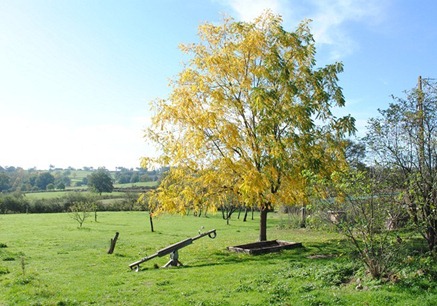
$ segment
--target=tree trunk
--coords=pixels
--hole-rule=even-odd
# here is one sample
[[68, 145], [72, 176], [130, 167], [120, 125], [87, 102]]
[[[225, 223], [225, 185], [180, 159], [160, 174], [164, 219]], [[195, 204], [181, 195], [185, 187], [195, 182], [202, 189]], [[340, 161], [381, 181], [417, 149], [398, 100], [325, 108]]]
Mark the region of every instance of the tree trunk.
[[260, 233], [259, 240], [262, 241], [267, 241], [267, 220], [268, 206], [261, 208], [260, 213]]
[[149, 213], [149, 218], [151, 230], [151, 232], [154, 232], [153, 219], [152, 213]]
[[304, 204], [301, 208], [301, 215], [300, 228], [305, 228], [306, 226], [306, 208]]

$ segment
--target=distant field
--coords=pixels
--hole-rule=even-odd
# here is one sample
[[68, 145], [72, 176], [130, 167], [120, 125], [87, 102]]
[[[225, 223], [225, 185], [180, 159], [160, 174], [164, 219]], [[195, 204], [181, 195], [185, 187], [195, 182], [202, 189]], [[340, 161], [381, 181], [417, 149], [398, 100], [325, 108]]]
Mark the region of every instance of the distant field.
[[[348, 245], [339, 234], [302, 229], [294, 230], [280, 230], [283, 220], [279, 214], [269, 213], [268, 238], [303, 242], [304, 248], [257, 256], [231, 253], [226, 250], [227, 246], [257, 241], [258, 235], [258, 216], [247, 222], [233, 219], [228, 226], [219, 214], [203, 217], [163, 215], [154, 219], [155, 233], [150, 232], [148, 212], [107, 212], [98, 214], [98, 223], [91, 217], [86, 220], [82, 229], [68, 214], [44, 214], [0, 215], [0, 305], [435, 305], [437, 294], [435, 287], [426, 290], [416, 284], [386, 284], [369, 280], [361, 274], [366, 290], [356, 290], [356, 281], [349, 275], [358, 266], [351, 256]], [[141, 265], [141, 270], [137, 273], [130, 270], [128, 265], [171, 244], [197, 235], [199, 230], [213, 229], [217, 229], [217, 238], [203, 237], [179, 251], [179, 259], [185, 266], [176, 268], [157, 269], [153, 266], [163, 266], [168, 260], [168, 256], [158, 257]], [[113, 255], [107, 255], [110, 238], [114, 238], [115, 232], [121, 233]]]
[[[83, 190], [87, 190], [87, 186], [82, 186], [80, 187], [68, 187], [63, 191], [57, 191], [31, 192], [25, 193], [26, 198], [31, 199], [50, 199], [55, 198], [62, 197], [69, 193], [77, 191], [81, 191], [90, 194], [93, 194], [88, 191], [82, 191]], [[128, 192], [129, 188], [136, 187], [156, 187], [158, 184], [158, 182], [137, 182], [139, 183], [114, 184], [114, 188], [121, 189], [126, 189], [126, 192]], [[111, 193], [102, 193], [103, 196], [119, 197], [123, 197], [126, 193], [122, 190], [120, 191], [115, 191]]]
[[[74, 192], [74, 190], [65, 190], [67, 191], [46, 192], [41, 192], [27, 193], [26, 192], [25, 197], [29, 199], [48, 199], [59, 198], [64, 196], [69, 193]], [[106, 196], [113, 197], [123, 197], [125, 196], [125, 192], [119, 191], [121, 192], [103, 193], [102, 192], [102, 197], [108, 197]], [[88, 191], [83, 191], [83, 193], [88, 194], [92, 194], [96, 194]]]
[[[157, 181], [152, 181], [148, 182], [140, 182], [132, 183], [118, 184], [114, 184], [114, 188], [122, 188], [141, 187], [155, 187], [159, 184], [158, 183]], [[66, 190], [76, 190], [85, 189], [88, 187], [86, 186], [80, 186], [78, 187], [74, 186], [70, 186], [72, 187], [67, 187]]]
[[[73, 186], [75, 182], [80, 182], [85, 178], [92, 174], [93, 172], [94, 171], [82, 170], [69, 170], [70, 172], [69, 178], [70, 178], [73, 184], [72, 184]], [[127, 186], [129, 185], [142, 186], [153, 186], [158, 182], [140, 182], [136, 183], [118, 184], [115, 185]], [[110, 173], [114, 174], [113, 172]]]
[[91, 174], [92, 172], [93, 171], [81, 170], [71, 170], [71, 174], [69, 176], [73, 184], [75, 183], [73, 182], [81, 182], [83, 178], [85, 178]]
[[[60, 198], [64, 196], [69, 193], [74, 192], [74, 190], [66, 189], [68, 190], [62, 191], [52, 191], [34, 192], [30, 192], [25, 194], [26, 198], [31, 199], [47, 199]], [[110, 197], [123, 196], [125, 192], [104, 192], [103, 191], [102, 196], [112, 196]], [[82, 191], [83, 193], [96, 195], [97, 194], [90, 191]]]
[[51, 192], [45, 191], [47, 192], [36, 192], [26, 193], [25, 196], [28, 199], [49, 199], [61, 197], [65, 196], [68, 193], [72, 191], [61, 191]]
[[117, 188], [122, 188], [139, 187], [155, 187], [159, 184], [158, 183], [157, 181], [151, 181], [149, 182], [140, 182], [134, 183], [118, 184], [114, 184], [114, 187]]

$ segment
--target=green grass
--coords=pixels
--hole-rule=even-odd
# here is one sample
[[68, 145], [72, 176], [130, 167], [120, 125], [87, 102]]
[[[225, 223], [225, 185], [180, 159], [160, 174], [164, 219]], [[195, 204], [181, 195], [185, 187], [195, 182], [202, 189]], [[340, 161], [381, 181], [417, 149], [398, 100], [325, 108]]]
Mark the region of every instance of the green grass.
[[[70, 190], [69, 190], [64, 191], [49, 192], [49, 191], [44, 192], [40, 192], [26, 193], [25, 195], [27, 199], [35, 200], [36, 199], [47, 199], [60, 198], [64, 197], [68, 194], [74, 192]], [[123, 198], [125, 195], [125, 193], [120, 191], [121, 192], [102, 193], [102, 197], [119, 198]], [[83, 194], [90, 195], [99, 195], [90, 191], [83, 191]]]
[[139, 187], [155, 187], [159, 184], [158, 183], [157, 181], [150, 181], [148, 182], [140, 182], [132, 183], [118, 184], [114, 184], [114, 187], [117, 188], [122, 188]]
[[52, 192], [46, 191], [44, 192], [34, 192], [26, 193], [25, 195], [27, 199], [48, 199], [59, 198], [64, 196], [67, 194], [73, 192], [71, 191], [58, 191]]
[[[65, 190], [61, 191], [58, 190], [54, 191], [30, 192], [25, 194], [28, 199], [49, 199], [62, 197], [69, 193], [74, 192], [80, 190], [85, 190], [89, 187], [85, 186], [81, 186], [79, 187], [69, 187]], [[114, 183], [114, 187], [122, 189], [124, 188], [128, 191], [129, 188], [134, 187], [156, 187], [158, 182], [137, 182], [139, 183], [115, 184]], [[121, 197], [125, 196], [125, 192], [121, 191], [116, 191], [109, 193], [101, 193], [104, 195], [114, 197]], [[86, 191], [80, 191], [82, 192], [92, 194], [92, 192]]]
[[[150, 232], [147, 212], [100, 212], [96, 223], [92, 216], [84, 222], [83, 229], [78, 229], [78, 224], [66, 214], [44, 214], [0, 215], [0, 305], [384, 305], [435, 305], [437, 298], [436, 286], [427, 289], [366, 281], [364, 290], [357, 290], [352, 274], [360, 269], [359, 265], [351, 259], [348, 244], [338, 234], [304, 230], [280, 230], [280, 220], [276, 214], [269, 214], [268, 238], [303, 242], [304, 248], [257, 256], [231, 253], [226, 250], [227, 246], [257, 241], [258, 235], [258, 220], [245, 222], [233, 219], [228, 226], [219, 214], [206, 217], [160, 215], [154, 222], [156, 232]], [[196, 235], [202, 226], [207, 230], [217, 228], [217, 237], [213, 240], [205, 237], [180, 250], [179, 259], [185, 266], [176, 268], [156, 269], [155, 265], [162, 266], [168, 261], [168, 257], [158, 257], [142, 264], [139, 273], [131, 271], [128, 265], [169, 245]], [[120, 234], [114, 254], [108, 255], [109, 242], [118, 230]]]
[[71, 170], [71, 174], [68, 176], [70, 177], [72, 181], [82, 181], [82, 179], [88, 177], [91, 173], [92, 175], [93, 171], [79, 170]]

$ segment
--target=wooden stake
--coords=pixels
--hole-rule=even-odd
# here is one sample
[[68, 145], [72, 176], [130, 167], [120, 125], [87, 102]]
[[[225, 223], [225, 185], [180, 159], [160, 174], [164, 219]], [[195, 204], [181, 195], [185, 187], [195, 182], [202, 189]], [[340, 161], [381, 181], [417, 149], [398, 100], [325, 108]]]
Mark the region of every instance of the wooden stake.
[[111, 240], [110, 247], [107, 253], [110, 254], [112, 254], [115, 248], [116, 243], [119, 235], [119, 232], [116, 232], [115, 237], [112, 239]]

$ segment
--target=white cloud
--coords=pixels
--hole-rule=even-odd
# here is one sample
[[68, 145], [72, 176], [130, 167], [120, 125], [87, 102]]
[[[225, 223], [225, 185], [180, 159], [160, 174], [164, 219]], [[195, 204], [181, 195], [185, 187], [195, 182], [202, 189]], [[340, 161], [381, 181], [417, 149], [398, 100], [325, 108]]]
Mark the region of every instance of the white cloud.
[[237, 18], [242, 20], [249, 21], [258, 16], [266, 9], [272, 10], [273, 12], [282, 16], [287, 27], [290, 23], [294, 27], [301, 21], [305, 19], [312, 19], [311, 28], [316, 41], [319, 46], [327, 46], [329, 49], [329, 56], [331, 60], [338, 60], [345, 56], [352, 54], [359, 46], [357, 42], [350, 32], [350, 26], [354, 23], [362, 23], [368, 25], [373, 25], [377, 24], [382, 20], [385, 9], [388, 2], [377, 0], [272, 0], [222, 0], [222, 3], [229, 6], [237, 14]]
[[278, 0], [223, 0], [223, 3], [230, 6], [237, 14], [237, 19], [245, 21], [251, 21], [255, 18], [259, 16], [262, 12], [268, 9], [277, 14], [283, 15], [285, 8], [284, 1]]
[[383, 8], [382, 2], [378, 0], [341, 0], [319, 1], [313, 0], [314, 9], [312, 15], [308, 17], [313, 19], [313, 32], [315, 39], [318, 44], [331, 46], [331, 58], [338, 59], [349, 54], [353, 53], [358, 46], [357, 43], [348, 31], [348, 27], [353, 23], [364, 23], [369, 25], [378, 23], [381, 19]]

